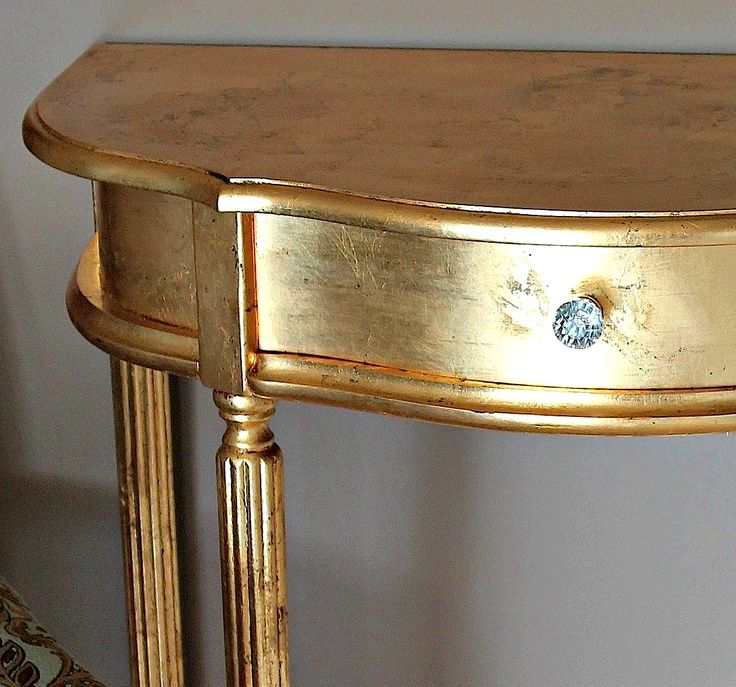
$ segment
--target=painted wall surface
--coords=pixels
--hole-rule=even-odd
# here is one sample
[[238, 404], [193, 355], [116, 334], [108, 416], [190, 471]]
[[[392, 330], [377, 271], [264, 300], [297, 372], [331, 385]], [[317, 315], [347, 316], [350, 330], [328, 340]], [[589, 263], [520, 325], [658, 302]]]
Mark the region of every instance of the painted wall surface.
[[[651, 687], [730, 686], [736, 683], [736, 472], [733, 439], [725, 435], [656, 439], [547, 437], [451, 428], [284, 402], [272, 424], [286, 456], [288, 555], [293, 684], [306, 686], [499, 687]], [[736, 51], [736, 2], [724, 1], [596, 2], [592, 0], [406, 1], [222, 2], [6, 1], [0, 7], [0, 572], [19, 588], [48, 627], [109, 685], [127, 685], [127, 658], [107, 359], [75, 333], [65, 315], [63, 289], [92, 228], [89, 183], [48, 169], [24, 150], [19, 133], [22, 114], [35, 95], [90, 44], [103, 39], [235, 43], [717, 51]], [[222, 429], [207, 391], [191, 381], [178, 385], [182, 562], [190, 685], [224, 685], [213, 457]]]

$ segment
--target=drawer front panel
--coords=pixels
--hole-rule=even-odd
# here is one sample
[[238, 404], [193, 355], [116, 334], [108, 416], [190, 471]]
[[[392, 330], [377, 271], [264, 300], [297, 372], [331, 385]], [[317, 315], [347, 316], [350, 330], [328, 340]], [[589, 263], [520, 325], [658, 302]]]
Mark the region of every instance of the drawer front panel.
[[[255, 219], [255, 262], [258, 309], [258, 348], [263, 351], [298, 353], [341, 359], [418, 372], [499, 383], [580, 388], [635, 389], [666, 389], [729, 386], [736, 384], [736, 246], [648, 247], [588, 247], [505, 244], [422, 237], [307, 219], [259, 214]], [[601, 338], [588, 349], [569, 349], [558, 341], [551, 326], [558, 306], [576, 296], [592, 296], [602, 307], [605, 319]]]

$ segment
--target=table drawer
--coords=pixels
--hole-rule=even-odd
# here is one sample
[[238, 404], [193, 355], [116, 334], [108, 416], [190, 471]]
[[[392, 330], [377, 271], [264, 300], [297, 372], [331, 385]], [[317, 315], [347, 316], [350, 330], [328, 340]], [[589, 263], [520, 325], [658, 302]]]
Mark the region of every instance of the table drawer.
[[[730, 386], [736, 384], [736, 341], [732, 331], [736, 309], [736, 245], [627, 247], [530, 245], [436, 238], [301, 218], [258, 214], [255, 219], [255, 262], [258, 311], [258, 348], [263, 351], [297, 353], [371, 364], [397, 369], [505, 384], [613, 389], [667, 389]], [[552, 325], [557, 307], [577, 296], [591, 296], [601, 305], [604, 316], [602, 335], [594, 345], [582, 350], [568, 348], [557, 340]]]

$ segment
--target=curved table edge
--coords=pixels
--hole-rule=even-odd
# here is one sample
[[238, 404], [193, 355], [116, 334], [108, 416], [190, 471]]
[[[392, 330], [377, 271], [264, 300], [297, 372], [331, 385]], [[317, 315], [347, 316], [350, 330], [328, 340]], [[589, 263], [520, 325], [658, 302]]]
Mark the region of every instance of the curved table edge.
[[147, 159], [99, 149], [66, 137], [45, 123], [37, 109], [42, 93], [29, 107], [23, 119], [22, 132], [24, 142], [29, 151], [40, 160], [52, 167], [79, 177], [166, 193], [196, 201], [216, 208], [221, 189], [228, 184], [228, 180], [208, 171], [168, 162]]
[[67, 288], [66, 304], [70, 319], [76, 328], [90, 343], [113, 356], [142, 366], [195, 378], [198, 373], [199, 348], [197, 337], [157, 327], [154, 323], [136, 321], [133, 317], [126, 318], [106, 306], [99, 280], [99, 261], [96, 235], [86, 248]]
[[279, 399], [316, 402], [323, 404], [458, 425], [516, 431], [600, 435], [696, 434], [736, 430], [736, 388], [631, 391], [617, 390], [596, 390], [514, 386], [463, 380], [449, 380], [353, 363], [294, 355], [261, 353], [256, 356], [254, 366], [249, 375], [249, 384], [257, 394]]
[[71, 174], [96, 181], [146, 189], [183, 197], [209, 206], [223, 212], [256, 212], [304, 217], [429, 237], [517, 244], [638, 247], [736, 244], [736, 209], [715, 209], [711, 211], [640, 213], [584, 213], [569, 211], [511, 209], [462, 206], [401, 199], [371, 197], [345, 190], [321, 188], [299, 182], [249, 178], [229, 178], [214, 171], [189, 167], [175, 162], [149, 159], [111, 150], [103, 150], [67, 137], [46, 123], [40, 115], [38, 105], [43, 93], [28, 108], [23, 121], [23, 139], [30, 152], [48, 165]]

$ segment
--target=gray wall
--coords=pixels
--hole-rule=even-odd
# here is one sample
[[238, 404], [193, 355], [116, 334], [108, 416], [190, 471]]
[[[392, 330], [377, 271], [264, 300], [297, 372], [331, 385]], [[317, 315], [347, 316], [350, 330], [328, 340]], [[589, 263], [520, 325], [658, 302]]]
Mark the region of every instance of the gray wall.
[[[736, 467], [729, 436], [645, 439], [545, 437], [451, 428], [330, 409], [283, 403], [273, 425], [286, 456], [288, 543], [293, 680], [295, 685], [556, 687], [730, 686], [736, 683]], [[20, 120], [32, 98], [93, 41], [108, 39], [293, 44], [444, 46], [735, 51], [735, 2], [543, 0], [373, 2], [213, 2], [13, 2], [0, 4], [0, 572], [17, 585], [52, 630], [111, 686], [128, 682], [107, 359], [76, 335], [63, 310], [64, 285], [91, 231], [89, 184], [42, 166], [21, 147]], [[180, 456], [186, 617], [192, 686], [224, 685], [212, 454], [222, 432], [207, 391], [188, 381], [177, 389], [182, 402]]]

